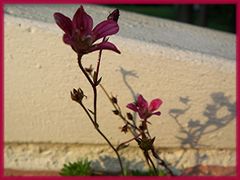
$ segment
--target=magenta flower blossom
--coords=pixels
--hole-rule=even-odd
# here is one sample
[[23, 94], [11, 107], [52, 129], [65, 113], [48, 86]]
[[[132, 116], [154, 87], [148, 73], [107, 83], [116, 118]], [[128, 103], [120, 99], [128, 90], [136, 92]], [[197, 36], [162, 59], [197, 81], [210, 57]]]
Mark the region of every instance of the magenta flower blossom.
[[103, 21], [95, 26], [95, 28], [93, 28], [93, 20], [91, 16], [86, 13], [83, 7], [84, 6], [80, 6], [74, 15], [72, 20], [64, 15], [58, 12], [54, 13], [54, 18], [56, 23], [65, 33], [63, 36], [63, 40], [66, 44], [70, 45], [75, 52], [79, 55], [83, 55], [88, 53], [102, 49], [105, 49], [114, 51], [118, 53], [120, 53], [120, 52], [115, 45], [111, 43], [106, 40], [100, 43], [94, 43], [98, 40], [104, 37], [109, 36], [115, 34], [119, 31], [119, 27], [117, 23], [117, 22], [112, 19], [108, 19]]
[[159, 111], [155, 112], [160, 106], [162, 104], [162, 100], [158, 99], [153, 99], [150, 104], [149, 106], [148, 103], [145, 99], [144, 99], [142, 95], [139, 95], [136, 102], [128, 104], [127, 107], [128, 108], [138, 113], [140, 118], [144, 120], [146, 120], [153, 115], [158, 115], [158, 116], [162, 113]]

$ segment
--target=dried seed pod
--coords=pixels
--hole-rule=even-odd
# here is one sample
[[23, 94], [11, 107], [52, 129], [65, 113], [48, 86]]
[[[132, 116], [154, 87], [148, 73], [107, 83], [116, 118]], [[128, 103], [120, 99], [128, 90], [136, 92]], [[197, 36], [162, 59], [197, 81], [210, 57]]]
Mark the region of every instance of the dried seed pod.
[[78, 90], [75, 89], [75, 87], [71, 93], [70, 91], [71, 97], [72, 100], [77, 102], [81, 104], [82, 103], [82, 99], [85, 97], [88, 97], [84, 95], [84, 93], [80, 87]]

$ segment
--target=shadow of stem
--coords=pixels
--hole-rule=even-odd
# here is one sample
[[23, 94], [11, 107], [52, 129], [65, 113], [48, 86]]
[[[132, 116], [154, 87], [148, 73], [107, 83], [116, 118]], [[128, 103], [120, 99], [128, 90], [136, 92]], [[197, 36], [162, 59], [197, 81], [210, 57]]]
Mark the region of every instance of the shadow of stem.
[[[189, 97], [180, 97], [179, 100], [185, 107], [180, 109], [176, 108], [170, 109], [168, 114], [173, 118], [180, 129], [180, 132], [186, 137], [175, 137], [181, 141], [181, 147], [185, 148], [187, 147], [192, 148], [197, 150], [195, 159], [197, 164], [201, 164], [202, 160], [206, 158], [206, 156], [201, 156], [199, 150], [200, 147], [207, 147], [209, 146], [200, 143], [201, 138], [206, 135], [208, 135], [217, 131], [226, 126], [235, 119], [236, 113], [236, 102], [232, 103], [230, 100], [230, 97], [225, 96], [224, 92], [215, 92], [210, 95], [212, 102], [211, 104], [207, 104], [205, 109], [202, 114], [207, 118], [203, 121], [195, 120], [192, 118], [187, 122], [188, 126], [187, 127], [183, 126], [181, 122], [180, 117], [189, 111], [191, 107]], [[186, 152], [186, 150], [184, 150], [179, 159], [174, 166], [178, 165]], [[221, 111], [225, 111], [224, 115], [221, 115]]]

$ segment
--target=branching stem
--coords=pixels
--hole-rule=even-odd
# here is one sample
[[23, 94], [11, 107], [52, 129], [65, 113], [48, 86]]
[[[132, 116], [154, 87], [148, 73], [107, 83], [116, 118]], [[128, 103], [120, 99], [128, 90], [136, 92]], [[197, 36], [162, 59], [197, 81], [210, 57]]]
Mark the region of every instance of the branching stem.
[[124, 172], [122, 162], [119, 154], [117, 150], [99, 128], [99, 125], [97, 123], [97, 115], [96, 111], [97, 107], [97, 89], [95, 83], [96, 82], [93, 82], [88, 74], [85, 70], [83, 66], [82, 65], [82, 61], [81, 63], [82, 56], [78, 56], [78, 64], [81, 70], [85, 76], [92, 87], [94, 96], [94, 113], [93, 111], [94, 116], [92, 119], [92, 117], [87, 109], [83, 104], [84, 103], [80, 103], [81, 107], [82, 107], [93, 124], [98, 133], [103, 137], [108, 144], [113, 150], [117, 156], [120, 166], [121, 170], [121, 174], [124, 175]]

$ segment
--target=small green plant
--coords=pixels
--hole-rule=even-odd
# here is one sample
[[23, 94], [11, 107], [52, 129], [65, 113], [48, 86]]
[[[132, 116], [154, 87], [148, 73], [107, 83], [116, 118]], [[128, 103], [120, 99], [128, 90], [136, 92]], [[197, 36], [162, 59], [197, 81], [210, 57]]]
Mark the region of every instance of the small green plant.
[[84, 160], [80, 160], [76, 162], [72, 163], [70, 162], [66, 164], [64, 164], [64, 166], [61, 170], [59, 174], [62, 176], [88, 176], [92, 175], [91, 162], [86, 159]]

